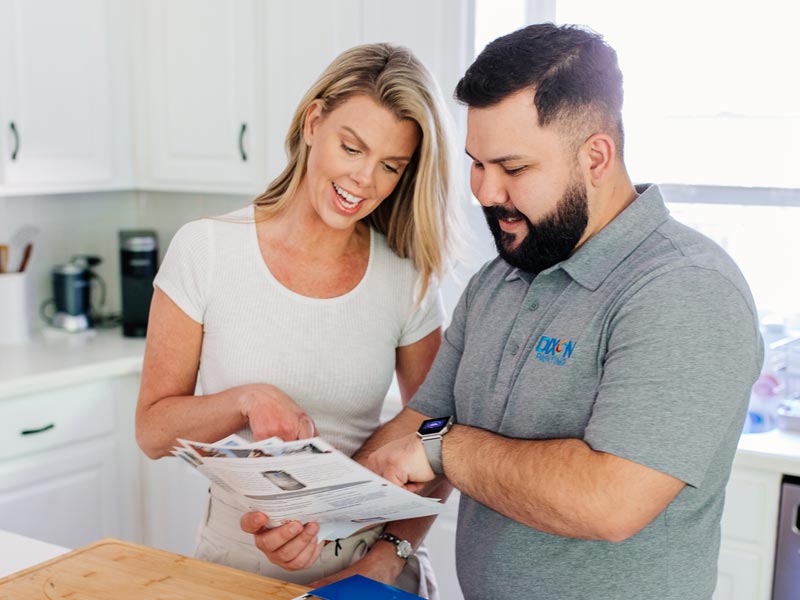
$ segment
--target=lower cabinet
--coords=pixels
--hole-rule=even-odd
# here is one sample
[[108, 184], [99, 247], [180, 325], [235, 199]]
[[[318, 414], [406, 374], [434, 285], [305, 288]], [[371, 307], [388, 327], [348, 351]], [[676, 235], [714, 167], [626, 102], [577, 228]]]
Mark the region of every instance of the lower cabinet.
[[717, 585], [713, 598], [715, 600], [755, 600], [759, 598], [770, 598], [764, 595], [763, 575], [764, 571], [764, 558], [760, 553], [749, 550], [739, 550], [724, 543], [719, 555], [719, 567]]
[[119, 430], [127, 416], [116, 409], [130, 401], [129, 393], [138, 377], [98, 381], [0, 400], [0, 439], [4, 440], [0, 452], [0, 529], [6, 530], [70, 548], [81, 546], [105, 536], [132, 538], [138, 526], [138, 512], [134, 509], [137, 472], [131, 473], [124, 459], [126, 436]]
[[119, 535], [119, 516], [115, 493], [114, 441], [111, 435], [100, 439], [51, 450], [38, 455], [27, 456], [0, 464], [0, 528], [9, 531], [69, 548], [76, 548], [103, 537]]
[[197, 533], [207, 505], [209, 483], [206, 478], [179, 459], [168, 457], [154, 461], [141, 454], [144, 525], [142, 535], [144, 544], [156, 548], [189, 556], [193, 556], [196, 544]]
[[734, 464], [726, 493], [726, 502], [721, 525], [721, 546], [718, 564], [718, 580], [713, 600], [769, 600], [771, 596], [780, 492], [782, 472], [753, 468]]

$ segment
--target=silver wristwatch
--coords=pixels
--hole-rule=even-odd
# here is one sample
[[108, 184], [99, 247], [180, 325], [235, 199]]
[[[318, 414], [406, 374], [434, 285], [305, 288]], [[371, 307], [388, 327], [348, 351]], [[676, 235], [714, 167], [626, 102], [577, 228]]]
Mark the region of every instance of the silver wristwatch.
[[395, 546], [396, 554], [399, 558], [406, 559], [413, 553], [413, 548], [410, 542], [406, 540], [402, 540], [393, 534], [384, 532], [379, 536], [379, 540], [383, 540], [391, 543]]
[[424, 420], [416, 434], [420, 437], [427, 457], [434, 473], [439, 474], [443, 474], [442, 452], [442, 438], [452, 427], [455, 423], [454, 416], [450, 416]]

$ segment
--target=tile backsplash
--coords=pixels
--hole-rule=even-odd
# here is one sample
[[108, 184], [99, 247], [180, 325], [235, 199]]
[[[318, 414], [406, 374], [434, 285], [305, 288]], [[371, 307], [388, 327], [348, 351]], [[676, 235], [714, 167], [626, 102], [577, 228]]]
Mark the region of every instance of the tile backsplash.
[[[107, 295], [103, 312], [119, 313], [120, 307], [120, 292], [118, 230], [123, 229], [142, 228], [156, 230], [159, 241], [159, 260], [162, 258], [174, 233], [186, 222], [206, 216], [223, 214], [248, 204], [252, 200], [250, 196], [146, 191], [105, 192], [0, 198], [0, 243], [7, 241], [20, 226], [33, 225], [39, 229], [28, 271], [30, 276], [31, 314], [37, 329], [43, 325], [38, 313], [40, 304], [52, 296], [50, 271], [54, 265], [65, 263], [74, 254], [97, 254], [104, 261], [95, 269], [106, 283]], [[495, 253], [480, 207], [469, 202], [466, 213], [466, 224], [471, 231], [464, 263], [458, 268], [456, 276], [447, 276], [441, 288], [449, 317], [464, 286], [472, 274], [484, 261], [492, 258]]]
[[[106, 282], [107, 296], [103, 312], [120, 312], [120, 288], [118, 234], [119, 229], [146, 228], [157, 230], [159, 238], [159, 257], [163, 256], [170, 239], [182, 224], [199, 217], [223, 213], [244, 205], [250, 201], [249, 197], [136, 191], [120, 191], [79, 194], [63, 194], [47, 196], [0, 197], [0, 243], [7, 243], [17, 229], [31, 224], [39, 229], [28, 268], [32, 315], [38, 315], [39, 304], [51, 297], [50, 271], [54, 265], [63, 263], [76, 254], [97, 254], [103, 261], [95, 270]], [[42, 323], [38, 316], [32, 316], [36, 326], [40, 327]]]

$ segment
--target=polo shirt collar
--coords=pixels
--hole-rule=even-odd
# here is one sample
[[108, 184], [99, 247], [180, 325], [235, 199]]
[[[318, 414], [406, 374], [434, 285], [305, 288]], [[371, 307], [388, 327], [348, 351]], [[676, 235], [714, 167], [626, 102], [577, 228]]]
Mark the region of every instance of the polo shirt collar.
[[[654, 231], [668, 219], [669, 214], [657, 185], [647, 184], [642, 186], [636, 186], [636, 190], [640, 195], [613, 220], [600, 231], [584, 243], [578, 251], [567, 259], [542, 272], [546, 274], [556, 269], [562, 269], [581, 285], [591, 290], [597, 289], [610, 273]], [[505, 279], [511, 281], [519, 278], [530, 284], [535, 277], [530, 273], [514, 268]]]

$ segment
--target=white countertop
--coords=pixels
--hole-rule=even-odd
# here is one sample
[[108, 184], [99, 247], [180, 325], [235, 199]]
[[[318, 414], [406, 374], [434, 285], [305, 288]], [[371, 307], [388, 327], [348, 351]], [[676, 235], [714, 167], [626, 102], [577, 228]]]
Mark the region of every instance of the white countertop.
[[800, 432], [793, 432], [776, 429], [768, 432], [745, 434], [741, 436], [734, 464], [768, 469], [790, 475], [800, 476]]
[[26, 568], [40, 563], [65, 553], [70, 549], [0, 530], [0, 577], [4, 577]]
[[143, 338], [124, 338], [119, 328], [89, 333], [89, 335], [60, 333], [55, 335], [37, 337], [25, 344], [10, 346], [0, 346], [0, 399], [103, 378], [141, 372], [145, 342]]

